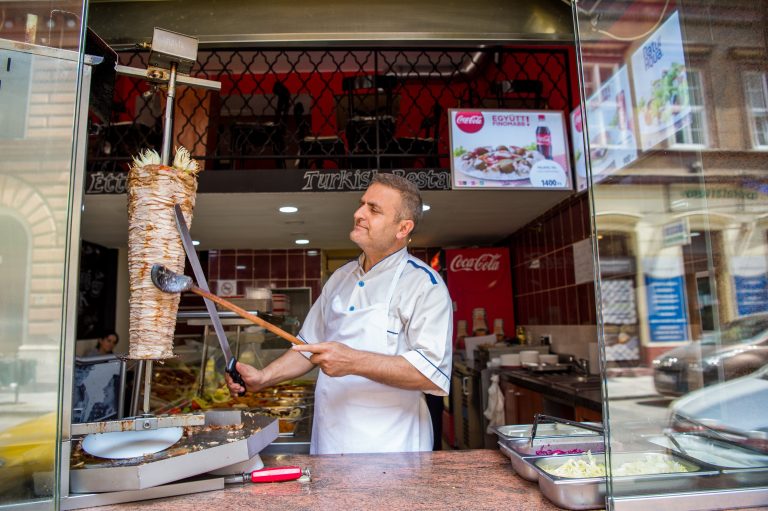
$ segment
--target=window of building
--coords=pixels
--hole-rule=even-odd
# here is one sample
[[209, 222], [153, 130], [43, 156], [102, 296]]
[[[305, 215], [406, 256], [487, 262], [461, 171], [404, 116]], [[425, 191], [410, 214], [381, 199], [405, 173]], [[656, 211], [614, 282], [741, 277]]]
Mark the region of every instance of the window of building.
[[691, 109], [690, 122], [677, 131], [671, 139], [671, 146], [677, 148], [692, 147], [697, 148], [706, 147], [708, 144], [708, 131], [704, 95], [702, 75], [700, 71], [695, 69], [687, 69], [686, 73], [687, 77], [689, 94], [689, 100]]
[[768, 149], [768, 73], [748, 72], [745, 77], [745, 83], [747, 108], [752, 136], [752, 143], [754, 148], [764, 149]]
[[606, 82], [618, 71], [619, 67], [617, 64], [599, 63], [584, 65], [584, 85], [586, 97], [589, 98], [599, 89], [602, 84]]

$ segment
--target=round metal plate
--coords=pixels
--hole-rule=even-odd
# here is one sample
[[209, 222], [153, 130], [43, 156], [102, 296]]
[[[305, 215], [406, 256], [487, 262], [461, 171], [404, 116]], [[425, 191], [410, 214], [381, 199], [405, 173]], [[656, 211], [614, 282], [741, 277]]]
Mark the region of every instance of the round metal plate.
[[154, 453], [164, 450], [179, 441], [183, 433], [183, 428], [179, 427], [154, 429], [152, 430], [115, 432], [89, 435], [83, 439], [82, 446], [83, 450], [92, 455], [103, 458], [116, 459], [132, 458]]

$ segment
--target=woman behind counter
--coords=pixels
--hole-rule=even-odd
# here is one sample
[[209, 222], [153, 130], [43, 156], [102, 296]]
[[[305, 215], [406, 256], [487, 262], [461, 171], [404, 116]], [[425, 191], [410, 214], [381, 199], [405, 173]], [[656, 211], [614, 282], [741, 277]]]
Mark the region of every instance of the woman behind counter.
[[109, 355], [114, 354], [114, 349], [119, 341], [119, 337], [117, 333], [113, 331], [108, 331], [101, 337], [97, 339], [96, 346], [86, 353], [88, 357]]

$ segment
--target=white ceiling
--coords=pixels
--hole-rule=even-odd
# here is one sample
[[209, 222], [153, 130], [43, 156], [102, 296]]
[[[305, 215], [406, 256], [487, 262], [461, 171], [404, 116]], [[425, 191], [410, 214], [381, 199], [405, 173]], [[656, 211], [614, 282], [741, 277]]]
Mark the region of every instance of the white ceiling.
[[[355, 248], [347, 237], [352, 224], [352, 214], [362, 194], [354, 192], [325, 192], [321, 193], [288, 193], [198, 194], [191, 232], [194, 239], [200, 241], [199, 250], [222, 249], [301, 248], [293, 242], [297, 237], [311, 240], [307, 248], [330, 249]], [[432, 206], [412, 239], [412, 247], [455, 247], [492, 244], [504, 238], [569, 196], [571, 192], [545, 191], [480, 191], [441, 191], [423, 192], [424, 201]], [[86, 195], [82, 217], [81, 239], [113, 248], [127, 247], [127, 214], [126, 195]], [[282, 214], [276, 209], [283, 205], [294, 205], [300, 209], [296, 214]]]

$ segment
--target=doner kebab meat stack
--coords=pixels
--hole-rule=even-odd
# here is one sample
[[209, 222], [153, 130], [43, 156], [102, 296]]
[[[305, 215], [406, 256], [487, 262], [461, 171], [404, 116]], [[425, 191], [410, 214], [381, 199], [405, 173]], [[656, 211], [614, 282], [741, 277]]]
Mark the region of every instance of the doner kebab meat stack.
[[180, 295], [175, 293], [166, 293], [156, 288], [151, 280], [151, 268], [154, 263], [159, 263], [180, 274], [184, 272], [185, 254], [175, 219], [174, 204], [179, 204], [184, 215], [187, 225], [191, 225], [197, 187], [198, 163], [192, 159], [188, 151], [180, 146], [170, 167], [162, 165], [160, 156], [154, 151], [146, 150], [135, 157], [128, 175], [128, 214], [129, 228], [128, 259], [130, 290], [129, 353], [127, 358], [157, 360], [173, 357], [173, 340]]

